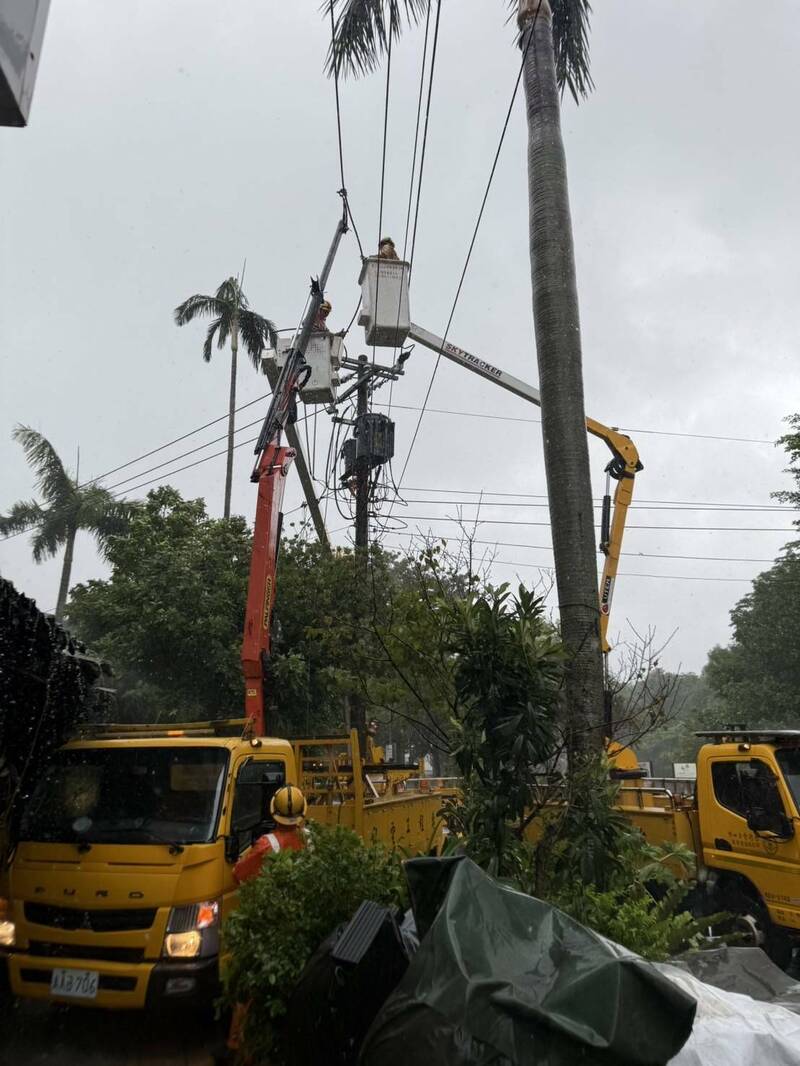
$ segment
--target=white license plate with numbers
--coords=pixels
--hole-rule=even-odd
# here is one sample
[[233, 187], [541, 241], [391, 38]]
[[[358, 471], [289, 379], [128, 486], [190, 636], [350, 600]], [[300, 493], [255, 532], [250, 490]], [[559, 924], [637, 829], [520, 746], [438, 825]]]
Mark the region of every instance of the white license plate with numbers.
[[97, 995], [99, 975], [97, 971], [58, 968], [53, 970], [50, 987], [51, 994], [73, 998], [94, 999]]

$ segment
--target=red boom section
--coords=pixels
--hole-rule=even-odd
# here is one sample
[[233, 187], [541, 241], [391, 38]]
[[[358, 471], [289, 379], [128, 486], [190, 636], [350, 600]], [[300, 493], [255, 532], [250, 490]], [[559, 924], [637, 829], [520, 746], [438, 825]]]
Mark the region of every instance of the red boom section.
[[264, 686], [265, 665], [270, 652], [272, 611], [274, 606], [278, 544], [280, 535], [281, 511], [286, 478], [296, 452], [289, 448], [271, 442], [263, 451], [256, 467], [253, 480], [258, 481], [258, 490], [243, 642], [241, 655], [245, 682], [245, 715], [252, 719], [255, 735], [265, 735]]

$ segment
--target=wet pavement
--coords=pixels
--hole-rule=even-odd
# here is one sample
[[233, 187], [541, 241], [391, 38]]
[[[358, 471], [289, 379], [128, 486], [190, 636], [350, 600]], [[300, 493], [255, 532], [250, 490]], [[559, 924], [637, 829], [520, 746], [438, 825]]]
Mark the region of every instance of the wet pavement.
[[217, 1025], [196, 1013], [155, 1014], [121, 1011], [110, 1012], [17, 1000], [0, 1005], [0, 1066], [211, 1066], [213, 1051], [219, 1038]]

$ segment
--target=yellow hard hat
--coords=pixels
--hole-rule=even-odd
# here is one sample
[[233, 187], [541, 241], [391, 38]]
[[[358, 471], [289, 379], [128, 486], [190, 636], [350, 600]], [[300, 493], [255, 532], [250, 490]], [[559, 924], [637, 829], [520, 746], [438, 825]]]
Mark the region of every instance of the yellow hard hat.
[[328, 314], [332, 310], [332, 306], [330, 302], [324, 299], [320, 306], [320, 310]]
[[270, 806], [270, 813], [278, 824], [290, 826], [298, 825], [306, 815], [307, 804], [304, 796], [300, 789], [292, 785], [286, 785], [277, 790], [272, 799]]

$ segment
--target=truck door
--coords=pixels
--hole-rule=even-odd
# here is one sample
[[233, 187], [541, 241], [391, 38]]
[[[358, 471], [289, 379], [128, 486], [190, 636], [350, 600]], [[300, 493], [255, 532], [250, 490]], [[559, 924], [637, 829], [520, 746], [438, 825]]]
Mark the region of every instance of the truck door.
[[796, 885], [798, 869], [798, 846], [791, 817], [792, 808], [782, 790], [782, 784], [769, 762], [755, 757], [712, 758], [710, 762], [710, 789], [704, 790], [707, 801], [701, 804], [702, 837], [706, 864], [712, 867], [741, 874], [753, 884], [768, 907], [773, 921], [781, 925], [800, 924], [787, 919], [786, 906], [799, 903], [800, 890]]
[[237, 773], [230, 823], [229, 843], [227, 850], [228, 861], [234, 861], [261, 836], [276, 827], [269, 810], [272, 796], [286, 781], [286, 766], [283, 760], [267, 757], [250, 756], [243, 762]]

